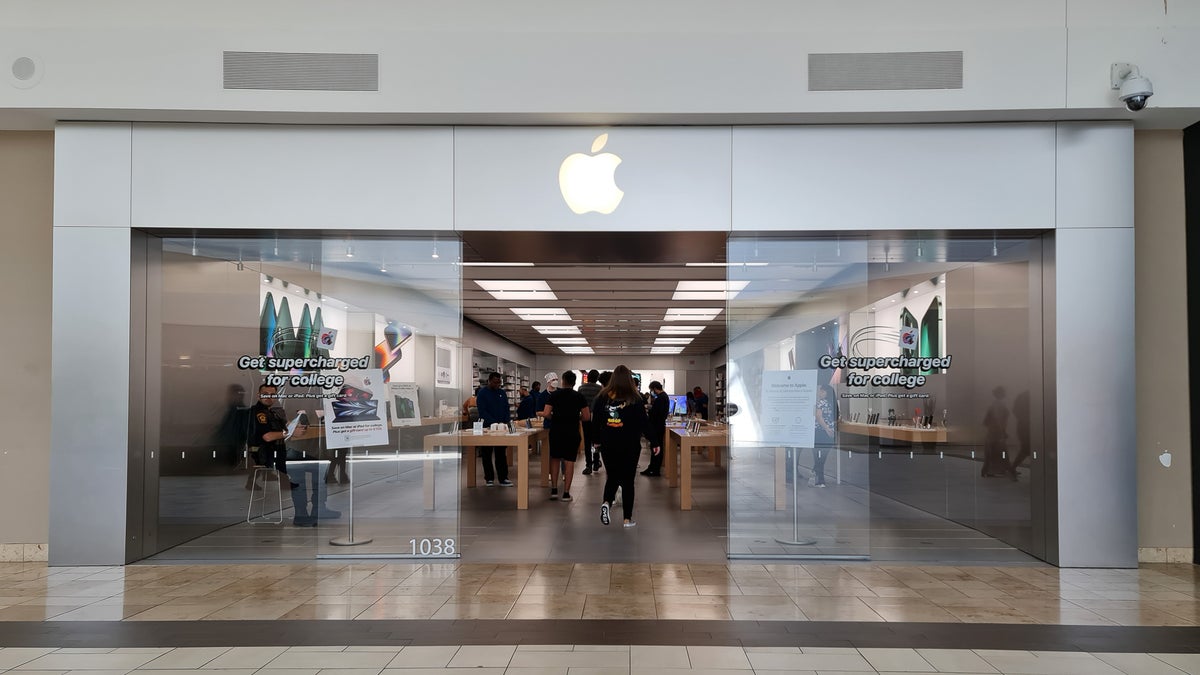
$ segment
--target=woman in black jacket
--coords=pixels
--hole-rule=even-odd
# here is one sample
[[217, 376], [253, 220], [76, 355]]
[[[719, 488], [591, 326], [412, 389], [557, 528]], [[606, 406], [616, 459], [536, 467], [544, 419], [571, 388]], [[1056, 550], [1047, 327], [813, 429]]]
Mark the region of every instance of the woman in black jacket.
[[641, 437], [649, 437], [650, 429], [643, 399], [637, 390], [630, 369], [620, 364], [614, 370], [608, 383], [597, 396], [593, 406], [594, 437], [599, 447], [607, 470], [600, 520], [607, 526], [610, 522], [610, 510], [619, 486], [622, 491], [622, 503], [625, 528], [636, 525], [632, 518], [634, 499], [634, 485], [641, 447]]

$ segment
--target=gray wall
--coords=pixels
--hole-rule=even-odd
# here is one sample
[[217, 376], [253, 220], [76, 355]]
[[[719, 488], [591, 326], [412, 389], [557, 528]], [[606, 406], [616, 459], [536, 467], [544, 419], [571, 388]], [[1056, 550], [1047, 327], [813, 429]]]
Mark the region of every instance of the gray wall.
[[19, 348], [10, 349], [10, 370], [19, 380], [0, 390], [0, 419], [6, 431], [0, 454], [6, 482], [0, 494], [0, 561], [45, 560], [48, 535], [48, 469], [47, 452], [50, 442], [50, 371], [52, 355], [48, 339], [51, 329], [52, 232], [53, 136], [50, 132], [0, 132], [0, 225], [4, 234], [4, 246], [0, 248], [0, 285], [6, 288], [3, 317], [16, 332]]
[[[1135, 262], [1137, 342], [1135, 352], [1138, 364], [1136, 384], [1137, 396], [1138, 543], [1140, 560], [1150, 562], [1191, 562], [1194, 558], [1190, 437], [1189, 424], [1187, 293], [1185, 281], [1187, 273], [1182, 131], [1145, 131], [1135, 133]], [[1171, 466], [1166, 468], [1158, 457], [1169, 450]]]

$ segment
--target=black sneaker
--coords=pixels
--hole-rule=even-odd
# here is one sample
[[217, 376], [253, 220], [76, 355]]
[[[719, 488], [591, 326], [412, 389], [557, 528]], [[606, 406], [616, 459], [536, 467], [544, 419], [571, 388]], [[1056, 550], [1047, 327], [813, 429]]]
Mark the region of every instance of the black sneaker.
[[569, 493], [564, 491], [562, 495], [561, 501], [565, 502], [569, 502], [572, 501], [572, 497]]
[[492, 480], [487, 480], [486, 482], [486, 486], [489, 487], [493, 487], [494, 485], [494, 481]]
[[583, 469], [582, 474], [585, 475], [589, 475], [592, 473], [592, 469], [590, 465]]
[[557, 488], [551, 488], [550, 490], [550, 494], [549, 499], [552, 500], [557, 500], [558, 498], [558, 492]]
[[610, 525], [610, 505], [606, 502], [601, 505], [601, 513], [600, 517], [601, 521], [604, 525]]

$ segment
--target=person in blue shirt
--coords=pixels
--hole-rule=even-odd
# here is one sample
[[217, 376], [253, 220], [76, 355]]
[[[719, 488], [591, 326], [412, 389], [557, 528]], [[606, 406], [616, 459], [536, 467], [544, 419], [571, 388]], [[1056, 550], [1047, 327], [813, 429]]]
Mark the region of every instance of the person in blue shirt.
[[551, 428], [551, 420], [549, 416], [544, 414], [545, 407], [549, 404], [550, 395], [557, 388], [559, 380], [558, 375], [553, 372], [547, 372], [544, 377], [545, 386], [541, 392], [537, 395], [535, 408], [537, 416], [543, 418], [543, 428]]
[[528, 420], [535, 417], [536, 413], [536, 395], [531, 393], [524, 387], [519, 387], [519, 393], [520, 399], [517, 410], [516, 415], [517, 420]]
[[[486, 428], [495, 423], [509, 424], [511, 420], [507, 395], [501, 387], [502, 380], [499, 372], [491, 372], [488, 376], [486, 386], [479, 389], [476, 393], [476, 406], [479, 418]], [[480, 448], [480, 455], [482, 459], [486, 486], [493, 486], [498, 478], [500, 486], [510, 487], [514, 485], [508, 478], [508, 471], [505, 447], [488, 446]]]

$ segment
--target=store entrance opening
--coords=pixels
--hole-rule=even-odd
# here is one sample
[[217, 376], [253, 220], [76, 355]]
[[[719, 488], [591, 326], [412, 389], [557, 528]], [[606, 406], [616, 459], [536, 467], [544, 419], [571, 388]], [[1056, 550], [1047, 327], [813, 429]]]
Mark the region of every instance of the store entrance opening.
[[[153, 560], [296, 560], [346, 553], [479, 562], [722, 562], [731, 554], [772, 557], [801, 536], [823, 542], [824, 550], [890, 561], [1029, 562], [1035, 465], [1021, 467], [1025, 478], [1001, 483], [977, 477], [985, 446], [978, 387], [1009, 374], [993, 370], [971, 374], [983, 351], [1030, 340], [1036, 236], [1002, 241], [842, 237], [813, 242], [811, 235], [733, 238], [722, 232], [583, 233], [473, 232], [456, 237], [430, 233], [383, 240], [167, 241], [163, 307], [179, 307], [199, 289], [223, 301], [165, 319], [160, 355], [173, 384], [157, 392], [169, 414], [196, 409], [177, 399], [205, 366], [214, 392], [227, 383], [229, 355], [253, 349], [269, 327], [272, 338], [283, 328], [278, 300], [288, 297], [296, 320], [319, 306], [327, 326], [337, 322], [350, 350], [383, 350], [413, 371], [395, 370], [394, 381], [414, 384], [415, 398], [388, 391], [388, 405], [411, 412], [421, 425], [392, 427], [386, 448], [302, 447], [295, 467], [311, 459], [322, 488], [311, 493], [331, 517], [298, 526], [290, 499], [229, 473], [229, 466], [197, 469], [179, 460], [154, 477], [158, 545]], [[527, 508], [519, 508], [520, 457], [506, 464], [513, 487], [487, 482], [480, 454], [429, 444], [429, 438], [469, 424], [463, 404], [492, 371], [499, 373], [514, 416], [522, 390], [572, 371], [581, 385], [591, 370], [608, 371], [623, 363], [639, 377], [642, 392], [659, 380], [669, 401], [678, 453], [663, 464], [663, 477], [635, 476], [633, 528], [621, 527], [621, 494], [610, 526], [600, 524], [600, 507], [608, 466], [583, 476], [583, 461], [575, 463], [569, 502], [542, 485], [542, 453], [535, 438], [525, 469]], [[964, 432], [952, 443], [879, 436], [875, 426], [913, 427], [912, 436], [936, 427], [906, 406], [898, 421], [867, 401], [896, 389], [879, 383], [853, 391], [845, 378], [836, 383], [840, 445], [824, 462], [826, 488], [818, 488], [810, 446], [748, 442], [737, 430], [763, 420], [763, 374], [775, 371], [821, 370], [809, 357], [826, 342], [802, 337], [834, 326], [879, 327], [887, 328], [858, 339], [858, 356], [875, 355], [865, 345], [898, 340], [901, 325], [912, 321], [925, 349], [952, 353], [961, 388], [937, 392]], [[217, 415], [203, 426], [184, 415], [161, 433], [188, 462], [207, 460], [190, 439], [221, 422]], [[278, 524], [250, 522], [245, 503], [255, 497], [277, 500]], [[940, 300], [884, 317], [873, 303], [907, 305], [942, 279]], [[328, 540], [344, 534], [353, 508], [358, 535], [373, 545], [336, 552]], [[231, 323], [248, 339], [217, 358]], [[240, 405], [254, 403], [259, 381], [247, 371]], [[998, 452], [1019, 452], [1015, 416], [1006, 425], [1014, 439]], [[285, 405], [289, 418], [316, 407], [293, 400]], [[230, 320], [229, 308], [245, 306], [253, 318]], [[689, 427], [704, 400], [708, 423]], [[646, 444], [637, 471], [648, 469], [651, 447]], [[904, 377], [940, 377], [919, 367]]]

